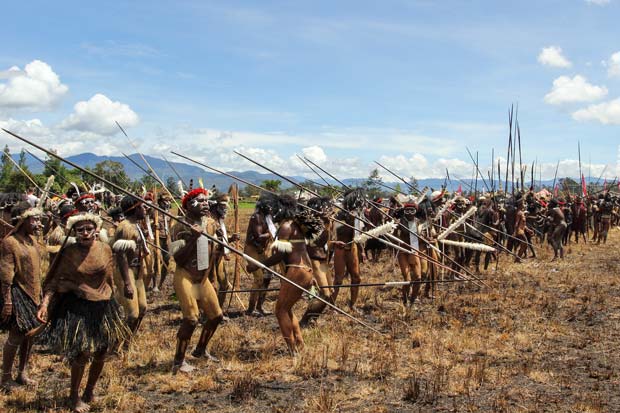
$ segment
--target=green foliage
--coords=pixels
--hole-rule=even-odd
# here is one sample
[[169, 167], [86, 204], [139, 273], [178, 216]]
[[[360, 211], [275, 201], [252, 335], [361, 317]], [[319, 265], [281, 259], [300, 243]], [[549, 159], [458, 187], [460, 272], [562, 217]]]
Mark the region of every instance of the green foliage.
[[[110, 160], [106, 160], [101, 162], [97, 163], [93, 169], [93, 172], [99, 176], [110, 181], [115, 184], [122, 187], [126, 187], [130, 180], [125, 171], [122, 163]], [[92, 181], [92, 178], [88, 179]]]
[[383, 181], [381, 177], [377, 168], [376, 168], [371, 171], [369, 176], [365, 182], [364, 182], [363, 186], [369, 198], [372, 199], [379, 197], [383, 195], [385, 191], [382, 189], [381, 185]]
[[268, 190], [277, 192], [280, 191], [280, 186], [281, 188], [282, 181], [275, 179], [273, 179], [263, 180], [260, 186]]

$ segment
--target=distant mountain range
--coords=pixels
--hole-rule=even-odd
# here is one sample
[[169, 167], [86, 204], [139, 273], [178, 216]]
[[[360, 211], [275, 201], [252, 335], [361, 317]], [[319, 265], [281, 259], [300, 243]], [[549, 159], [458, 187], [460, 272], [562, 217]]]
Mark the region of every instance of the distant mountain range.
[[[90, 153], [84, 153], [67, 157], [67, 159], [83, 167], [94, 167], [97, 163], [107, 160], [119, 162], [123, 165], [128, 176], [132, 179], [138, 179], [147, 174], [136, 165], [144, 166], [143, 161], [138, 154], [127, 155], [137, 164], [135, 164], [123, 156], [101, 156]], [[234, 180], [226, 176], [208, 171], [200, 167], [178, 162], [173, 162], [169, 160], [186, 184], [190, 179], [194, 179], [194, 185], [198, 187], [198, 178], [202, 178], [205, 186], [209, 189], [213, 184], [221, 191], [226, 191]], [[467, 191], [476, 186], [475, 182], [469, 179], [463, 180], [452, 179], [446, 183], [442, 178], [418, 179], [418, 188], [439, 189], [445, 183], [449, 191], [456, 191], [460, 185], [463, 191]], [[259, 184], [266, 180], [279, 180], [283, 182], [281, 186], [284, 190], [292, 185], [276, 175], [269, 173], [262, 173], [255, 171], [229, 171], [229, 173], [254, 184]], [[165, 183], [169, 176], [178, 182], [178, 177], [164, 160], [149, 156], [144, 156]], [[43, 169], [42, 163], [27, 153], [26, 158], [26, 164], [33, 173], [41, 173]], [[384, 189], [389, 192], [388, 187], [393, 188], [399, 187], [402, 191], [407, 192], [407, 186], [401, 182], [384, 182]], [[362, 178], [347, 178], [342, 181], [349, 186], [358, 186], [366, 181]], [[295, 182], [302, 183], [309, 180], [301, 176], [288, 176]], [[485, 186], [480, 179], [477, 184], [478, 191], [486, 190]], [[541, 181], [544, 186], [549, 187], [553, 186], [553, 180]], [[597, 178], [586, 178], [586, 183], [597, 182]], [[338, 185], [336, 182], [326, 177], [327, 182]], [[319, 178], [310, 178], [317, 183]], [[245, 187], [244, 183], [239, 183], [239, 187]], [[19, 155], [13, 155], [14, 159], [18, 159]], [[530, 182], [526, 180], [526, 187]]]

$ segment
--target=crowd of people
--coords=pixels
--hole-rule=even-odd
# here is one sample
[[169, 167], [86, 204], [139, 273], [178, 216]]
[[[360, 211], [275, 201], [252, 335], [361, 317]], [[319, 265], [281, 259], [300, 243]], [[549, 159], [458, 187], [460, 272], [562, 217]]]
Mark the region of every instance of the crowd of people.
[[[35, 341], [64, 356], [71, 366], [70, 398], [73, 411], [87, 412], [99, 377], [109, 356], [127, 352], [148, 310], [147, 295], [163, 289], [171, 271], [173, 288], [183, 317], [176, 333], [176, 349], [171, 358], [171, 372], [188, 374], [196, 369], [185, 358], [196, 328], [202, 326], [191, 356], [217, 362], [217, 355], [210, 354], [209, 343], [226, 317], [222, 308], [235, 283], [230, 270], [230, 257], [241, 249], [246, 260], [245, 271], [252, 284], [245, 313], [249, 318], [269, 315], [264, 299], [274, 274], [281, 279], [274, 310], [282, 336], [291, 355], [295, 355], [305, 346], [301, 328], [313, 324], [327, 307], [335, 304], [346, 277], [349, 281], [348, 311], [355, 316], [360, 312], [357, 306], [364, 260], [378, 260], [383, 252], [393, 255], [402, 273], [401, 298], [403, 305], [412, 306], [421, 296], [432, 297], [435, 283], [441, 277], [473, 281], [503, 254], [517, 262], [537, 256], [536, 250], [546, 241], [553, 247], [554, 259], [564, 258], [564, 246], [570, 242], [605, 243], [611, 226], [619, 224], [619, 198], [608, 192], [587, 196], [553, 196], [547, 191], [464, 195], [426, 189], [415, 195], [395, 194], [391, 197], [370, 199], [361, 188], [346, 189], [335, 197], [296, 197], [289, 194], [262, 193], [249, 220], [243, 247], [241, 234], [230, 229], [230, 195], [197, 187], [183, 194], [178, 203], [167, 193], [146, 192], [140, 196], [102, 196], [74, 190], [61, 198], [48, 199], [42, 206], [33, 190], [3, 210], [11, 220], [3, 220], [4, 237], [0, 249], [0, 328], [8, 333], [3, 349], [1, 386], [4, 391], [34, 384], [28, 373], [28, 361]], [[306, 290], [311, 297], [300, 321], [292, 311]], [[86, 386], [80, 395], [81, 384], [89, 363]], [[13, 375], [15, 357], [19, 356], [17, 375]]]

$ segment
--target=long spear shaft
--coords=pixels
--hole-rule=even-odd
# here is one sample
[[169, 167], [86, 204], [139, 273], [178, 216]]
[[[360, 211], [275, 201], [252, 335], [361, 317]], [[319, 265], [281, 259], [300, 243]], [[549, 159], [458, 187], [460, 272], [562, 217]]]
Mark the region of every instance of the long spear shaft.
[[511, 105], [511, 108], [509, 114], [509, 136], [507, 150], [506, 166], [505, 181], [504, 190], [507, 195], [508, 192], [508, 180], [510, 160], [512, 143], [512, 130], [513, 110], [513, 105]]
[[296, 154], [296, 157], [307, 167], [323, 181], [327, 186], [328, 187], [333, 188], [333, 186], [328, 183], [308, 162], [303, 158]]
[[[287, 177], [263, 165], [240, 153], [236, 151], [233, 151], [237, 154], [247, 160], [266, 170], [286, 180], [290, 183], [302, 189], [305, 189], [307, 192], [312, 193], [316, 196], [320, 196], [318, 194], [306, 188]], [[415, 234], [418, 238], [426, 242], [430, 246], [435, 249], [439, 252], [440, 250], [434, 246], [431, 242], [417, 234]], [[432, 260], [432, 258], [421, 251], [413, 249], [416, 252], [419, 254], [424, 255], [427, 260]], [[388, 242], [378, 237], [372, 237], [378, 240], [388, 246]], [[392, 234], [388, 234], [386, 235], [392, 239], [397, 240], [402, 243], [403, 241], [393, 236], [389, 236]], [[358, 217], [361, 221], [367, 224], [371, 225], [373, 224], [368, 221]], [[403, 225], [402, 226], [405, 230], [411, 234], [411, 230], [400, 223], [399, 226]], [[469, 274], [472, 278], [476, 279], [471, 273], [461, 266], [461, 268]], [[336, 205], [335, 206], [339, 209], [348, 213], [351, 213]], [[403, 248], [400, 248], [393, 244], [389, 246], [396, 247], [398, 249], [403, 250]], [[380, 211], [382, 210], [378, 208], [377, 209], [380, 213], [384, 214], [384, 211]], [[412, 249], [410, 245], [406, 244], [408, 248]], [[453, 269], [451, 270], [460, 275], [458, 272]], [[438, 265], [443, 265], [441, 264], [437, 262]], [[405, 252], [411, 252], [406, 250], [405, 250]]]
[[321, 171], [326, 174], [340, 184], [343, 188], [348, 189], [350, 189], [350, 187], [344, 183], [318, 165], [306, 157], [303, 158], [308, 162], [313, 165]]
[[[5, 156], [10, 160], [13, 165], [28, 179], [41, 193], [45, 192], [27, 173], [10, 155]], [[59, 195], [51, 191], [47, 191], [55, 196], [59, 196]]]
[[375, 163], [392, 175], [404, 183], [411, 189], [417, 191], [419, 195], [420, 194], [420, 190], [412, 184], [408, 182], [403, 178], [397, 175], [390, 170], [388, 168], [376, 161], [374, 161]]
[[151, 172], [140, 165], [128, 155], [122, 152], [120, 153], [127, 159], [135, 166], [138, 168], [148, 176], [155, 180], [155, 181], [161, 185], [164, 184], [158, 180]]
[[556, 182], [559, 166], [560, 161], [558, 159], [557, 165], [556, 163], [556, 168], [554, 176], [553, 184], [552, 189], [553, 192], [555, 192], [555, 188]]
[[[99, 176], [91, 171], [87, 170], [68, 160], [63, 158], [52, 152], [18, 135], [3, 128], [5, 132], [26, 143], [42, 151], [107, 184], [141, 202], [149, 204], [154, 209], [174, 220], [180, 224], [192, 229], [191, 225], [166, 211], [155, 204], [151, 204], [142, 198]], [[251, 263], [274, 275], [282, 281], [286, 282], [306, 293], [310, 294], [312, 293], [297, 283], [280, 274], [271, 268], [266, 266], [259, 261], [241, 251], [232, 245], [228, 245], [217, 238], [202, 230], [201, 235], [206, 237], [211, 241], [241, 256]], [[341, 314], [380, 335], [384, 334], [361, 320], [354, 317], [328, 301], [319, 297], [315, 297], [320, 301]]]
[[138, 154], [149, 169], [153, 174], [157, 181], [161, 184], [163, 188], [171, 198], [175, 204], [180, 214], [185, 215], [185, 213], [180, 206], [176, 200], [176, 199], [168, 189], [167, 187], [159, 177], [148, 161], [146, 159], [131, 140], [128, 135], [119, 123], [115, 121], [117, 125], [122, 132], [125, 136], [130, 144]]
[[[320, 289], [341, 288], [368, 287], [396, 287], [410, 285], [430, 284], [439, 283], [453, 283], [466, 282], [469, 280], [455, 279], [449, 280], [430, 280], [408, 281], [391, 281], [380, 283], [369, 283], [347, 284], [334, 285], [316, 286], [315, 287]], [[221, 292], [227, 294], [237, 293], [268, 292], [279, 291], [280, 287], [271, 287], [273, 288], [243, 289], [231, 290]], [[487, 280], [482, 278], [479, 280]]]
[[[168, 161], [166, 157], [163, 154], [162, 157], [167, 164], [181, 182], [183, 184], [185, 184], [181, 176], [172, 163]], [[185, 186], [189, 187], [188, 185]], [[182, 195], [181, 193], [180, 195]]]
[[[265, 192], [275, 194], [275, 192], [266, 189], [236, 176], [212, 167], [181, 154], [172, 151], [172, 153], [182, 158], [202, 166], [208, 169], [232, 178]], [[363, 231], [359, 231], [354, 227], [343, 221], [338, 220], [334, 218], [330, 218], [335, 222], [345, 226], [363, 234], [366, 234], [384, 244], [401, 251], [408, 253], [412, 252], [379, 237], [374, 236]], [[427, 256], [426, 259], [454, 273], [459, 276], [463, 276], [452, 268], [447, 267], [437, 261], [432, 259], [432, 257]], [[317, 213], [319, 212], [303, 204], [299, 204], [303, 207], [313, 212]], [[269, 171], [278, 176], [287, 179], [287, 178], [273, 171], [269, 170]], [[462, 267], [468, 275], [472, 275], [468, 270]], [[296, 186], [299, 186], [299, 184], [289, 181]], [[249, 160], [254, 163], [256, 162], [246, 157]], [[419, 238], [426, 242], [426, 240], [421, 237]], [[362, 219], [366, 224], [368, 222]], [[422, 253], [420, 250], [416, 252]], [[427, 243], [431, 244], [428, 240]], [[313, 191], [307, 191], [311, 193]]]
[[63, 182], [71, 184], [70, 183], [67, 178], [66, 178], [58, 173], [58, 171], [52, 167], [48, 165], [41, 159], [28, 150], [25, 150], [26, 154], [27, 153], [42, 164], [43, 166], [48, 168], [53, 172], [54, 176], [59, 178], [63, 180]]
[[479, 168], [478, 156], [478, 152], [477, 151], [475, 160], [469, 149], [466, 146], [466, 149], [471, 159], [475, 166], [476, 172], [477, 170], [476, 177], [476, 184], [475, 188], [477, 189], [477, 184], [478, 174], [481, 177], [484, 184], [487, 190], [488, 191], [492, 191], [491, 190]]

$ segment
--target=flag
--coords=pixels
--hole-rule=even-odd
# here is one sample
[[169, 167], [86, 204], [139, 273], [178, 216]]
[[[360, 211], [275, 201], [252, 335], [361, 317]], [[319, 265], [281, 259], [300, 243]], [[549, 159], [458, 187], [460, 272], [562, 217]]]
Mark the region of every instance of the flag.
[[463, 194], [462, 193], [462, 188], [460, 183], [456, 192], [459, 195]]
[[603, 191], [605, 192], [607, 191], [607, 187], [606, 178], [604, 180]]
[[554, 197], [557, 197], [558, 195], [559, 190], [559, 186], [557, 183], [554, 189]]
[[582, 173], [581, 181], [582, 179], [582, 196], [585, 197], [587, 196], [587, 188], [584, 175]]

